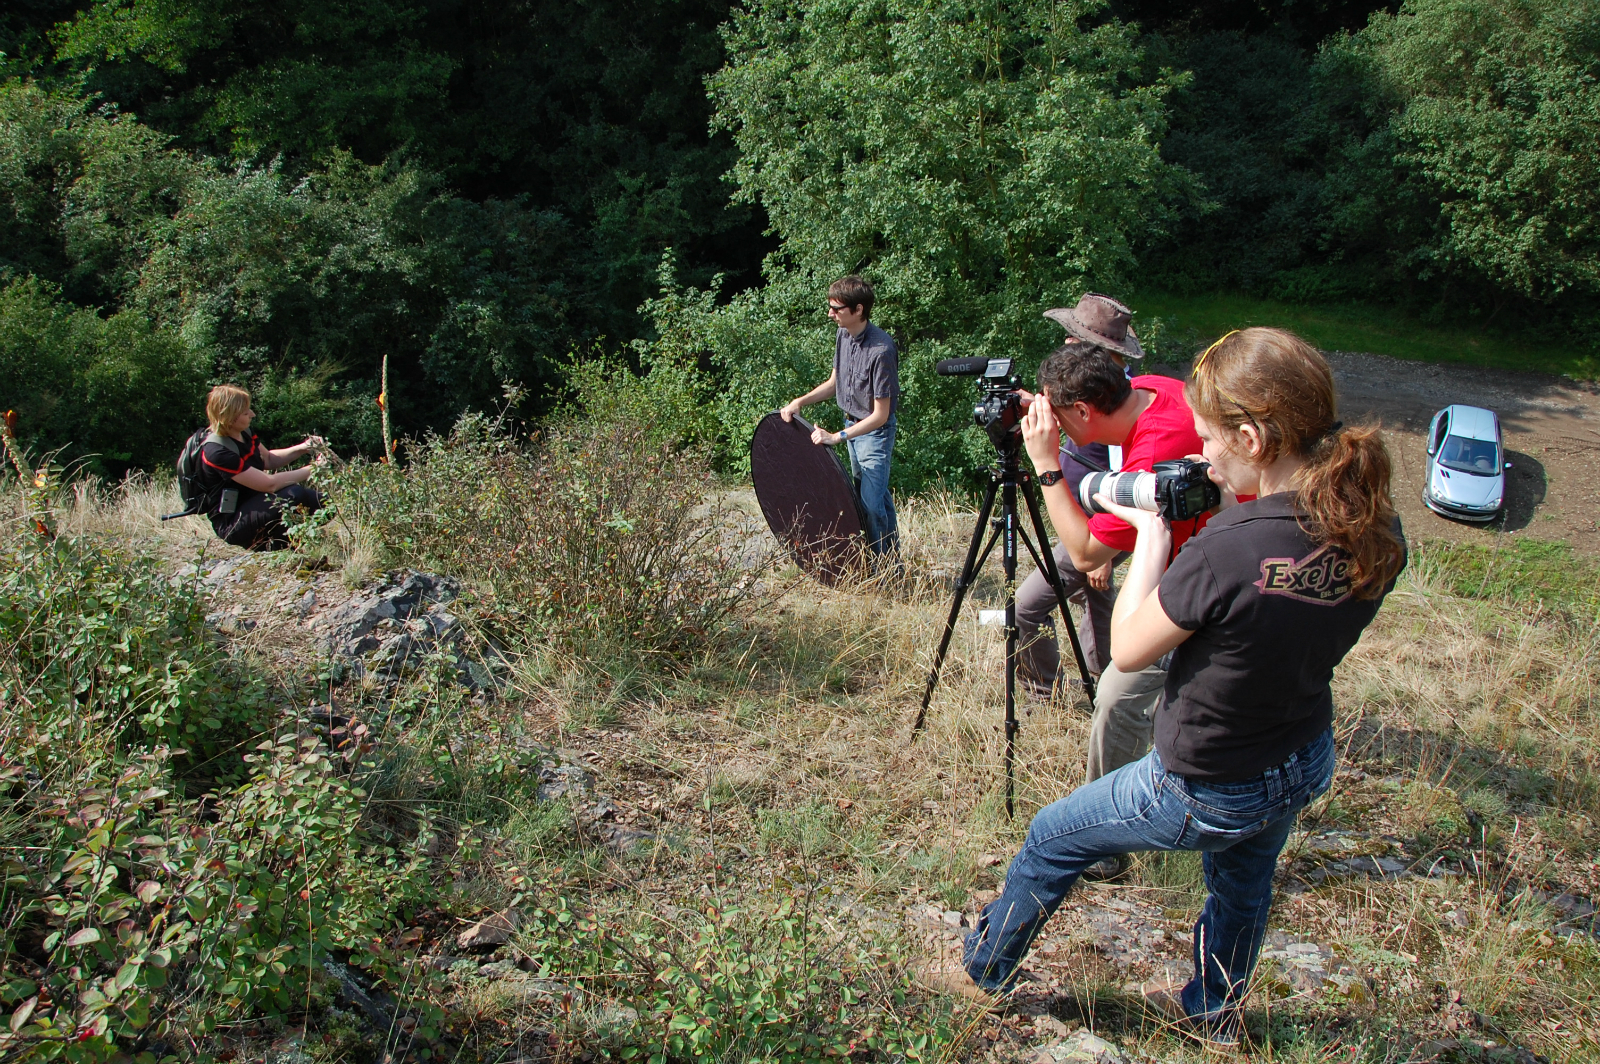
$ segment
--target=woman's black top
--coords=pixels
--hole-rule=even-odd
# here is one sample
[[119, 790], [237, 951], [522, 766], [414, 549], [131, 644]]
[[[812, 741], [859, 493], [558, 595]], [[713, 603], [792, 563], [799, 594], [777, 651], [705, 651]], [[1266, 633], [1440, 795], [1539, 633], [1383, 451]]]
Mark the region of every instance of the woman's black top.
[[1360, 599], [1353, 595], [1348, 553], [1330, 544], [1318, 544], [1300, 525], [1292, 491], [1239, 504], [1221, 512], [1184, 545], [1158, 585], [1159, 600], [1172, 622], [1194, 633], [1175, 650], [1155, 725], [1155, 745], [1167, 770], [1213, 783], [1251, 779], [1285, 760], [1332, 724], [1331, 674], [1376, 614], [1393, 581], [1377, 597]]
[[[221, 442], [206, 442], [201, 452], [204, 487], [212, 506], [210, 516], [214, 529], [220, 537], [237, 519], [237, 510], [263, 493], [236, 483], [232, 477], [248, 468], [265, 469], [262, 453], [264, 446], [254, 432], [245, 429], [242, 440], [231, 440], [236, 450]], [[226, 488], [236, 489], [239, 493], [238, 507], [234, 513], [222, 514], [216, 508], [221, 491]]]

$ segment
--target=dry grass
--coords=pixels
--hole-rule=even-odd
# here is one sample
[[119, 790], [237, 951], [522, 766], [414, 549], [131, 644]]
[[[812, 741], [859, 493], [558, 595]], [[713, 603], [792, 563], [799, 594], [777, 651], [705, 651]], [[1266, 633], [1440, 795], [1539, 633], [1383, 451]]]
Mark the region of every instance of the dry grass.
[[[1553, 1059], [1575, 1059], [1600, 1047], [1600, 960], [1591, 941], [1547, 934], [1552, 921], [1527, 892], [1532, 887], [1600, 894], [1600, 871], [1581, 832], [1557, 839], [1535, 825], [1600, 821], [1597, 802], [1596, 627], [1549, 612], [1459, 598], [1427, 563], [1413, 567], [1335, 679], [1344, 770], [1310, 829], [1336, 824], [1372, 836], [1375, 853], [1404, 841], [1413, 853], [1481, 869], [1482, 875], [1342, 881], [1281, 897], [1273, 926], [1329, 944], [1370, 978], [1367, 992], [1273, 1002], [1266, 986], [1256, 999], [1273, 1037], [1265, 1052], [1286, 1059], [1402, 1059], [1419, 1040], [1464, 1037], [1524, 1045]], [[1003, 644], [999, 629], [977, 625], [978, 610], [1002, 603], [996, 560], [964, 609], [923, 734], [909, 733], [974, 514], [954, 498], [907, 499], [900, 516], [912, 580], [895, 586], [869, 580], [833, 592], [802, 582], [776, 610], [675, 678], [639, 685], [598, 713], [574, 681], [541, 690], [528, 725], [555, 731], [573, 749], [597, 751], [606, 769], [610, 791], [636, 803], [628, 815], [640, 826], [715, 837], [751, 855], [741, 874], [754, 885], [805, 874], [891, 914], [919, 899], [963, 909], [974, 891], [995, 887], [1034, 810], [1082, 781], [1087, 704], [1024, 704], [1017, 756], [1017, 819], [1004, 819], [1001, 777]], [[1074, 1009], [1126, 1044], [1165, 1060], [1199, 1055], [1131, 1014], [1112, 974], [1087, 954]], [[1192, 914], [1201, 899], [1196, 861], [1144, 860], [1124, 891]]]
[[[1003, 816], [1001, 630], [977, 625], [978, 610], [1001, 605], [997, 560], [968, 599], [923, 733], [909, 733], [974, 514], [956, 497], [906, 499], [900, 511], [909, 578], [866, 581], [832, 591], [796, 580], [776, 606], [692, 660], [666, 672], [623, 654], [607, 661], [531, 653], [519, 663], [515, 688], [495, 712], [514, 716], [516, 729], [590, 757], [623, 826], [654, 832], [655, 842], [628, 856], [559, 858], [600, 904], [670, 906], [687, 897], [716, 897], [726, 904], [801, 889], [898, 920], [905, 905], [930, 900], [958, 910], [998, 881], [1034, 810], [1080, 783], [1089, 718], [1087, 704], [1022, 704], [1017, 756], [1017, 819]], [[1519, 1045], [1558, 1061], [1600, 1056], [1600, 961], [1593, 939], [1564, 935], [1530, 890], [1600, 895], [1597, 683], [1600, 679], [1600, 627], [1592, 619], [1453, 595], [1433, 562], [1415, 564], [1334, 679], [1342, 769], [1329, 796], [1307, 816], [1309, 831], [1338, 826], [1412, 860], [1420, 872], [1442, 863], [1463, 875], [1334, 880], [1279, 897], [1272, 926], [1329, 945], [1366, 976], [1359, 993], [1297, 997], [1261, 978], [1253, 1028], [1268, 1059], [1402, 1061], [1430, 1038]], [[1160, 1060], [1200, 1059], [1202, 1054], [1138, 1015], [1090, 937], [1070, 943], [1074, 980], [1056, 1014], [1090, 1024], [1137, 1055]], [[186, 561], [205, 543], [226, 552], [197, 520], [155, 521], [173, 502], [152, 485], [75, 496], [63, 527], [129, 537]], [[1194, 861], [1144, 860], [1119, 896], [1154, 899], [1180, 917], [1200, 902]], [[972, 1012], [964, 1021], [973, 1036], [953, 1057], [998, 1060], [1044, 1035]], [[334, 560], [350, 579], [376, 564], [375, 546], [349, 529]], [[902, 960], [918, 943], [889, 938], [889, 960]], [[1304, 836], [1291, 841], [1286, 861], [1306, 849]]]

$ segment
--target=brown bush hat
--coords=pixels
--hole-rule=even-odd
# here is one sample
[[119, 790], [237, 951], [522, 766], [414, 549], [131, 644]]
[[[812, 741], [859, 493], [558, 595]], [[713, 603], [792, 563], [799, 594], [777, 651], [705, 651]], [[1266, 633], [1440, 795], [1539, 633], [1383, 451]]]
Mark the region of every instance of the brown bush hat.
[[1144, 358], [1144, 352], [1133, 329], [1129, 325], [1132, 311], [1120, 302], [1105, 295], [1090, 293], [1083, 296], [1075, 308], [1056, 308], [1045, 311], [1044, 316], [1060, 324], [1074, 337], [1134, 359]]

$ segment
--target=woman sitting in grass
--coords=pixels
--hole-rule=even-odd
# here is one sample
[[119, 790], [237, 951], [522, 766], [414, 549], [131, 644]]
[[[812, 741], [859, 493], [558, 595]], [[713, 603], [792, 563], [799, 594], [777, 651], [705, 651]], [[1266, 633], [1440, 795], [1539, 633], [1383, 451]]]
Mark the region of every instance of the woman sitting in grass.
[[[1039, 812], [1007, 874], [1003, 894], [987, 906], [965, 944], [964, 959], [929, 962], [919, 974], [926, 985], [993, 1003], [1013, 986], [1032, 940], [1086, 868], [1111, 855], [1154, 850], [1201, 851], [1208, 897], [1194, 929], [1193, 976], [1187, 983], [1146, 985], [1146, 1003], [1201, 1040], [1230, 1045], [1240, 1040], [1243, 997], [1266, 930], [1277, 858], [1302, 808], [1328, 788], [1334, 769], [1331, 674], [1371, 621], [1405, 563], [1406, 549], [1390, 495], [1390, 460], [1376, 430], [1343, 428], [1336, 418], [1333, 379], [1326, 361], [1300, 338], [1279, 329], [1255, 328], [1227, 335], [1198, 358], [1186, 390], [1212, 479], [1223, 488], [1222, 510], [1170, 560], [1172, 533], [1159, 514], [1100, 502], [1138, 531], [1137, 545], [1112, 619], [1111, 656], [1120, 669], [1132, 672], [1172, 654], [1165, 694], [1155, 716], [1155, 747], [1147, 756], [1083, 787]], [[1060, 437], [1050, 403], [1034, 402], [1022, 423], [1029, 454], [1054, 460]]]
[[273, 472], [325, 446], [321, 437], [311, 436], [291, 448], [267, 449], [250, 427], [254, 416], [248, 391], [231, 385], [217, 385], [209, 393], [205, 407], [212, 432], [201, 449], [202, 484], [206, 492], [207, 512], [217, 536], [229, 543], [252, 550], [275, 550], [287, 547], [287, 530], [282, 517], [285, 507], [299, 506], [313, 512], [320, 507], [320, 495], [304, 484], [320, 462], [281, 472]]

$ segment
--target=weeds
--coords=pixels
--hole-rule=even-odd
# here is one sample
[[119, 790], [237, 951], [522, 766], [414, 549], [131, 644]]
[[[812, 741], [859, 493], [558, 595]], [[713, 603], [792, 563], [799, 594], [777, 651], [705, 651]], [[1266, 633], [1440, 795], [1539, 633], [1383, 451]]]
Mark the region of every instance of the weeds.
[[727, 534], [727, 515], [710, 493], [715, 484], [703, 459], [696, 452], [664, 449], [643, 429], [622, 424], [575, 424], [553, 431], [536, 445], [521, 445], [497, 422], [468, 416], [446, 437], [434, 437], [406, 449], [408, 463], [402, 476], [392, 466], [355, 463], [334, 478], [328, 494], [355, 539], [369, 535], [393, 561], [439, 569], [479, 582], [488, 590], [507, 630], [531, 631], [562, 648], [587, 652], [598, 646], [625, 646], [648, 656], [689, 654], [732, 617], [747, 615], [759, 603], [753, 585], [761, 567], [759, 556], [741, 566]]

